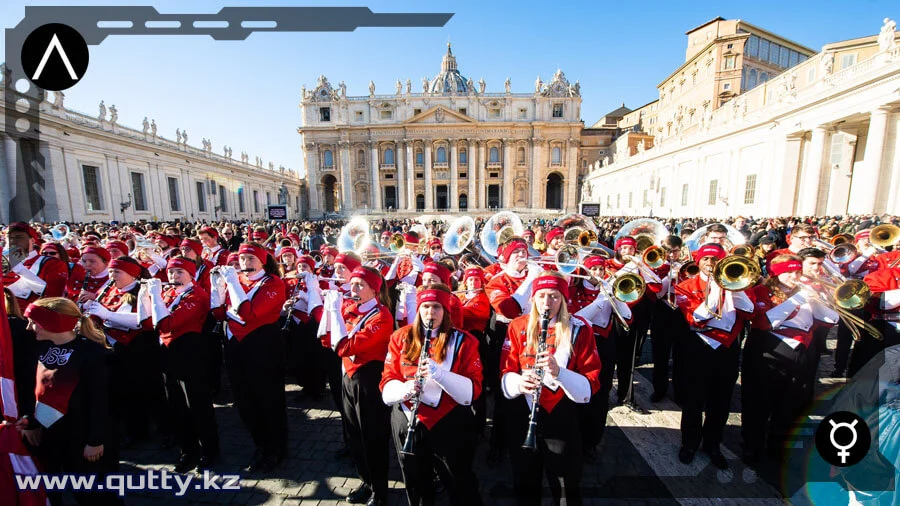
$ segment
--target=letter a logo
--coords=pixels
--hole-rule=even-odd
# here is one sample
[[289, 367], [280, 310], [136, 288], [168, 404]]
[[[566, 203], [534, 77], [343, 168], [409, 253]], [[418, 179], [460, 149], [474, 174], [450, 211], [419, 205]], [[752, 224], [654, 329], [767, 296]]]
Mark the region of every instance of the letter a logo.
[[45, 90], [59, 91], [70, 88], [83, 78], [87, 69], [89, 58], [87, 43], [77, 31], [68, 25], [53, 23], [41, 26], [30, 33], [23, 44], [21, 55], [22, 68], [31, 82]]

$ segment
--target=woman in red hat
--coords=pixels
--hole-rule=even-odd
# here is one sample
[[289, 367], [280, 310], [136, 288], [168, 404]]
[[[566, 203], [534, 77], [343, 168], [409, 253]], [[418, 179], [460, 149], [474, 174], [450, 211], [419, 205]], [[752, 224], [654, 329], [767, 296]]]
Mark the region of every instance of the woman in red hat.
[[780, 451], [794, 429], [794, 423], [807, 410], [815, 382], [820, 352], [813, 341], [815, 332], [821, 328], [831, 328], [838, 320], [838, 314], [819, 300], [810, 287], [804, 287], [802, 280], [802, 261], [794, 255], [780, 255], [771, 260], [769, 277], [754, 288], [756, 308], [753, 318], [753, 327], [744, 347], [741, 369], [743, 459], [749, 465], [756, 465], [768, 441], [771, 450]]
[[[445, 486], [453, 505], [482, 505], [477, 478], [471, 466], [478, 437], [472, 406], [481, 393], [482, 371], [477, 339], [454, 326], [449, 315], [450, 301], [455, 298], [446, 284], [436, 283], [419, 289], [416, 299], [415, 321], [392, 333], [380, 385], [383, 402], [391, 407], [391, 429], [410, 505], [433, 504], [435, 499], [433, 467], [440, 466], [440, 478], [447, 478]], [[413, 453], [408, 455], [400, 451], [407, 442], [414, 398], [419, 402], [412, 439]], [[420, 363], [426, 338], [426, 321], [431, 329], [424, 361]]]
[[[103, 332], [98, 329], [87, 315], [83, 315], [72, 301], [61, 297], [41, 299], [29, 305], [24, 314], [28, 321], [28, 329], [36, 334], [38, 359], [36, 371], [35, 403], [30, 405], [21, 404], [22, 416], [16, 425], [43, 465], [42, 471], [50, 473], [67, 473], [90, 474], [102, 482], [108, 474], [118, 471], [117, 443], [109, 406], [109, 381], [107, 363], [108, 352]], [[93, 505], [122, 504], [121, 500], [114, 493], [72, 491], [78, 504]], [[47, 493], [52, 504], [62, 504], [62, 493]]]
[[236, 405], [241, 419], [250, 432], [256, 449], [251, 461], [244, 469], [248, 472], [271, 471], [283, 460], [287, 447], [286, 405], [284, 388], [285, 344], [277, 322], [286, 299], [284, 283], [278, 278], [278, 266], [262, 245], [251, 242], [242, 244], [238, 251], [241, 273], [228, 266], [217, 268], [216, 281], [211, 294], [211, 306], [215, 307], [227, 299], [225, 361]]
[[[424, 287], [436, 284], [441, 283], [449, 287], [451, 284], [452, 273], [447, 266], [439, 262], [431, 262], [424, 266], [422, 274], [422, 286]], [[448, 308], [452, 322], [456, 328], [463, 328], [463, 314], [462, 305], [458, 298], [454, 297], [449, 302], [450, 306]], [[414, 319], [415, 313], [413, 309], [415, 305], [415, 299], [412, 299], [412, 304], [408, 306]]]
[[339, 254], [338, 249], [331, 245], [326, 243], [320, 247], [320, 252], [322, 259], [321, 263], [317, 271], [317, 276], [324, 278], [329, 278], [334, 276], [334, 260]]
[[683, 387], [681, 379], [682, 365], [680, 346], [683, 336], [688, 330], [685, 320], [677, 306], [671, 307], [676, 297], [675, 286], [678, 282], [677, 277], [683, 274], [679, 272], [682, 258], [682, 239], [675, 235], [670, 235], [661, 240], [661, 246], [666, 255], [664, 264], [653, 272], [661, 279], [661, 289], [656, 294], [657, 299], [652, 311], [650, 331], [652, 342], [653, 370], [653, 393], [650, 398], [652, 402], [659, 402], [665, 397], [669, 386], [669, 357], [672, 356], [672, 381], [675, 400], [680, 403]]
[[[217, 320], [211, 311], [204, 316], [204, 322], [202, 331], [203, 339], [207, 344], [207, 351], [204, 355], [208, 357], [208, 371], [210, 389], [214, 397], [219, 393], [221, 385], [221, 369], [223, 358], [222, 348], [223, 344], [222, 335], [215, 332]], [[193, 283], [202, 289], [205, 293], [209, 294], [211, 290], [211, 272], [215, 264], [203, 257], [204, 248], [201, 241], [196, 239], [186, 238], [181, 241], [179, 248], [181, 256], [191, 261], [195, 266]]]
[[[713, 465], [721, 469], [727, 469], [728, 465], [719, 447], [728, 417], [733, 389], [737, 381], [741, 347], [738, 338], [744, 327], [744, 323], [752, 317], [754, 310], [753, 291], [725, 291], [710, 277], [717, 262], [726, 257], [726, 250], [716, 243], [707, 243], [692, 253], [701, 273], [678, 284], [678, 305], [690, 327], [690, 332], [684, 336], [683, 349], [685, 386], [681, 422], [682, 444], [678, 457], [683, 464], [691, 463], [701, 442]], [[720, 318], [714, 317], [713, 311], [720, 313]]]
[[[310, 257], [306, 255], [299, 257], [294, 275], [284, 279], [286, 292], [289, 296], [283, 308], [284, 317], [289, 318], [291, 322], [284, 322], [282, 326], [286, 331], [288, 359], [288, 369], [299, 385], [303, 387], [303, 393], [318, 398], [324, 391], [326, 382], [324, 349], [316, 335], [322, 312], [322, 298], [318, 280], [314, 273], [315, 261]], [[337, 381], [332, 391], [336, 398], [336, 405], [340, 408], [340, 360], [336, 358], [338, 372]]]
[[554, 260], [560, 250], [565, 246], [564, 231], [561, 227], [554, 227], [549, 230], [546, 235], [545, 238], [547, 245], [546, 251], [542, 255]]
[[140, 288], [138, 314], [141, 321], [149, 320], [159, 335], [162, 365], [168, 402], [175, 431], [182, 450], [175, 468], [175, 472], [183, 473], [195, 468], [203, 470], [216, 463], [220, 455], [217, 426], [213, 409], [209, 377], [207, 355], [209, 348], [203, 328], [210, 308], [209, 294], [195, 282], [196, 261], [186, 258], [171, 258], [167, 265], [167, 276], [171, 284], [164, 289], [160, 280], [154, 278]]
[[195, 264], [194, 283], [201, 288], [208, 294], [210, 290], [210, 274], [211, 270], [214, 266], [210, 261], [206, 260], [202, 257], [202, 243], [197, 239], [186, 238], [181, 241], [179, 249], [182, 257], [186, 258]]
[[[544, 271], [532, 282], [532, 296], [528, 313], [516, 318], [509, 326], [501, 357], [502, 392], [511, 402], [506, 423], [506, 444], [510, 453], [517, 504], [541, 504], [542, 473], [546, 475], [554, 504], [581, 504], [580, 484], [583, 466], [582, 449], [582, 434], [579, 427], [576, 404], [587, 404], [599, 387], [598, 380], [601, 364], [589, 323], [579, 317], [569, 315], [566, 305], [569, 290], [568, 283], [562, 275], [554, 271]], [[535, 393], [539, 387], [541, 391], [537, 412], [536, 451], [523, 449]], [[547, 328], [545, 351], [538, 351], [542, 324]], [[537, 369], [543, 370], [543, 382], [538, 374]]]
[[591, 462], [595, 457], [597, 445], [602, 441], [605, 430], [609, 408], [609, 400], [617, 356], [616, 349], [617, 334], [622, 328], [612, 304], [628, 325], [632, 322], [631, 308], [626, 304], [614, 298], [609, 298], [613, 293], [613, 288], [604, 278], [606, 262], [604, 258], [595, 255], [587, 257], [584, 261], [584, 266], [590, 279], [573, 278], [570, 287], [570, 294], [567, 307], [569, 312], [583, 318], [591, 325], [593, 337], [603, 367], [600, 372], [599, 380], [600, 386], [587, 405], [579, 406], [579, 420], [582, 433], [583, 451], [585, 458]]
[[387, 306], [387, 291], [380, 273], [369, 267], [358, 267], [351, 273], [351, 301], [342, 305], [343, 296], [338, 291], [325, 291], [324, 310], [318, 333], [323, 339], [323, 344], [332, 349], [342, 360], [342, 399], [345, 431], [362, 484], [348, 495], [347, 500], [354, 503], [386, 504], [388, 488], [387, 480], [389, 463], [390, 415], [389, 410], [382, 401], [379, 387], [390, 336], [393, 331], [393, 319]]
[[66, 287], [65, 296], [73, 300], [77, 299], [87, 274], [83, 266], [78, 262], [70, 258], [67, 250], [61, 244], [55, 243], [44, 243], [41, 247], [40, 254], [57, 258], [64, 262], [68, 268], [68, 277]]
[[143, 322], [138, 317], [138, 294], [141, 287], [140, 280], [150, 278], [149, 272], [131, 257], [119, 257], [109, 263], [109, 283], [100, 292], [96, 300], [85, 303], [83, 312], [95, 318], [106, 335], [114, 353], [111, 362], [111, 380], [114, 410], [124, 422], [126, 439], [123, 445], [146, 438], [149, 432], [149, 422], [152, 414], [157, 415], [160, 429], [164, 431], [168, 429], [164, 405], [164, 395], [160, 361], [158, 337], [149, 321]]
[[97, 246], [88, 246], [83, 249], [81, 253], [80, 262], [84, 268], [86, 273], [86, 277], [83, 281], [81, 293], [80, 291], [76, 302], [80, 303], [84, 303], [91, 300], [96, 300], [99, 294], [107, 284], [109, 280], [109, 275], [108, 268], [111, 258], [109, 252], [104, 248]]
[[39, 247], [41, 243], [41, 237], [31, 226], [23, 222], [17, 222], [11, 224], [7, 229], [7, 241], [10, 249], [8, 257], [13, 265], [9, 272], [3, 273], [3, 285], [10, 289], [16, 297], [20, 307], [26, 307], [28, 303], [42, 297], [56, 297], [65, 295], [68, 278], [68, 267], [60, 260], [39, 254]]
[[[463, 325], [459, 328], [471, 334], [479, 341], [479, 356], [484, 356], [488, 353], [487, 349], [488, 345], [486, 336], [492, 315], [492, 309], [484, 288], [485, 284], [483, 270], [479, 267], [470, 267], [464, 271], [462, 284], [466, 289], [455, 294], [462, 305]], [[486, 423], [486, 395], [479, 395], [474, 403], [478, 433], [482, 433]]]
[[214, 266], [225, 265], [227, 260], [228, 252], [219, 242], [219, 232], [213, 227], [208, 226], [200, 229], [198, 236], [203, 245], [202, 254], [203, 258], [210, 261]]

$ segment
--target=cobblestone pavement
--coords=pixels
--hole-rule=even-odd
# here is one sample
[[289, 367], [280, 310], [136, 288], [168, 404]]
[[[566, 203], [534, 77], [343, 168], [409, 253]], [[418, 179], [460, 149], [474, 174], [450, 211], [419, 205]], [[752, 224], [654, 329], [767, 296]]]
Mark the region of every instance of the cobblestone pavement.
[[[598, 452], [597, 462], [585, 464], [582, 487], [586, 504], [660, 505], [675, 504], [697, 505], [714, 504], [785, 504], [781, 490], [786, 490], [791, 504], [810, 504], [805, 494], [794, 485], [781, 483], [782, 475], [802, 476], [803, 462], [788, 459], [782, 462], [764, 461], [758, 474], [744, 466], [740, 459], [740, 384], [736, 389], [724, 443], [724, 453], [731, 467], [728, 472], [717, 471], [700, 451], [691, 467], [678, 462], [680, 410], [669, 397], [656, 404], [649, 402], [651, 376], [650, 355], [652, 339], [643, 347], [642, 362], [637, 375], [636, 395], [638, 403], [649, 410], [649, 414], [638, 414], [623, 406], [613, 408], [610, 413], [609, 426]], [[278, 469], [265, 475], [241, 475], [241, 491], [188, 492], [184, 497], [174, 497], [174, 493], [134, 492], [125, 497], [128, 505], [165, 504], [303, 505], [339, 505], [350, 504], [342, 500], [359, 482], [352, 460], [335, 458], [334, 453], [340, 446], [340, 423], [328, 394], [318, 401], [304, 396], [298, 387], [288, 384], [289, 455]], [[240, 474], [240, 469], [251, 457], [253, 445], [232, 404], [216, 406], [223, 458], [213, 470], [220, 474]], [[506, 454], [501, 466], [492, 470], [486, 464], [486, 441], [479, 446], [475, 464], [486, 504], [513, 505], [510, 467]], [[134, 472], [144, 469], [170, 469], [179, 452], [174, 448], [160, 449], [158, 440], [151, 441], [122, 451], [123, 472]], [[827, 398], [842, 381], [826, 378], [834, 368], [832, 356], [822, 355], [817, 393]], [[406, 504], [400, 472], [392, 449], [390, 504]], [[812, 430], [803, 428], [796, 453], [800, 455], [810, 450]], [[441, 494], [438, 504], [450, 504], [445, 494]], [[829, 340], [829, 349], [835, 347], [833, 332]], [[550, 502], [545, 491], [545, 504]]]

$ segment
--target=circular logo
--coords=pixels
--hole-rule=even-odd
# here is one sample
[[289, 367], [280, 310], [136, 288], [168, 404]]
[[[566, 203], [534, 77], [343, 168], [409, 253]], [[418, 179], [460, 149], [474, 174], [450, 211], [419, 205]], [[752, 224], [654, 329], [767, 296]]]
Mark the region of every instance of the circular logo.
[[85, 74], [89, 60], [89, 52], [87, 44], [82, 36], [70, 26], [58, 23], [53, 23], [40, 26], [31, 32], [24, 41], [21, 52], [22, 67], [28, 79], [43, 90], [59, 91], [67, 89], [77, 84]]
[[863, 418], [854, 413], [843, 411], [828, 414], [820, 423], [817, 429], [815, 437], [816, 448], [820, 456], [831, 465], [838, 467], [848, 467], [860, 462], [867, 453], [871, 444], [871, 437], [869, 428]]

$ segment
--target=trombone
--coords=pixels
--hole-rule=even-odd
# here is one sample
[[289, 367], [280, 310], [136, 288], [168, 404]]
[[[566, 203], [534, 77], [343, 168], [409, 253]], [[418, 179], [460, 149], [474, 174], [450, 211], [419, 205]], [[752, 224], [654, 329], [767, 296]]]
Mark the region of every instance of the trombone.
[[599, 289], [609, 301], [613, 312], [622, 326], [624, 331], [628, 332], [630, 327], [616, 305], [614, 298], [626, 304], [639, 300], [643, 295], [646, 289], [646, 282], [638, 275], [631, 273], [626, 273], [615, 276], [612, 284], [613, 294], [612, 296], [602, 282], [598, 283]]
[[722, 307], [724, 300], [724, 291], [742, 291], [754, 286], [761, 276], [761, 270], [757, 262], [746, 257], [737, 255], [729, 255], [716, 263], [710, 279], [722, 288], [719, 299], [715, 309], [709, 307], [708, 302], [711, 284], [707, 283], [704, 299], [704, 304], [717, 320], [722, 318]]
[[841, 282], [837, 283], [823, 277], [812, 277], [813, 281], [832, 291], [827, 299], [810, 286], [804, 286], [815, 298], [835, 311], [847, 326], [855, 341], [859, 341], [861, 337], [861, 330], [864, 330], [877, 340], [883, 340], [883, 335], [874, 325], [855, 315], [851, 311], [863, 308], [868, 302], [871, 297], [871, 291], [869, 287], [864, 281], [856, 279], [846, 280], [838, 278]]
[[676, 297], [676, 291], [675, 286], [681, 279], [683, 275], [685, 279], [696, 276], [699, 272], [699, 268], [694, 260], [686, 262], [673, 264], [668, 277], [670, 281], [665, 300], [666, 304], [673, 309], [678, 309]]

